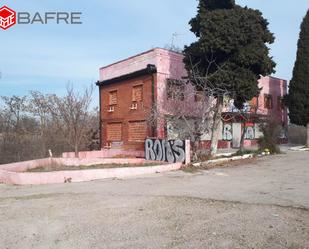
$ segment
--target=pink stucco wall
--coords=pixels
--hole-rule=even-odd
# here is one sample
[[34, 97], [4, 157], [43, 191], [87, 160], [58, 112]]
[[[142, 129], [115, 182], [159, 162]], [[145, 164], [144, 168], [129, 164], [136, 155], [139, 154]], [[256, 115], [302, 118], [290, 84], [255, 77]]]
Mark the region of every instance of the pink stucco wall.
[[185, 74], [184, 66], [182, 62], [183, 56], [182, 54], [159, 48], [155, 48], [150, 50], [128, 58], [101, 68], [100, 69], [100, 81], [102, 81], [117, 77], [124, 75], [143, 69], [145, 69], [148, 64], [154, 64], [157, 68], [158, 74], [166, 75], [166, 77], [175, 77], [179, 78], [184, 72]]
[[[258, 113], [260, 114], [273, 116], [277, 118], [278, 120], [286, 125], [288, 123], [287, 108], [282, 109], [278, 108], [277, 98], [282, 97], [287, 94], [287, 81], [282, 79], [281, 79], [274, 77], [268, 76], [266, 77], [262, 77], [259, 81], [259, 85], [262, 89], [258, 99]], [[268, 94], [272, 95], [273, 103], [273, 108], [271, 109], [266, 109], [264, 105], [264, 94]]]
[[[99, 151], [80, 151], [78, 157], [81, 158], [110, 158], [120, 156], [143, 158], [145, 157], [145, 155], [144, 151], [138, 151], [119, 149], [103, 149]], [[63, 159], [64, 158], [75, 158], [75, 153], [73, 152], [66, 152], [62, 154]]]

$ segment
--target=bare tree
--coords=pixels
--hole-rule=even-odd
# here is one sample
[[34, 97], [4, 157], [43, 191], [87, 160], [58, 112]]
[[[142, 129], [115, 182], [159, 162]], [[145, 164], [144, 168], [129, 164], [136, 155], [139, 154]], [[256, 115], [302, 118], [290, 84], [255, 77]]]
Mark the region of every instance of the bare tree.
[[[217, 146], [221, 129], [221, 124], [227, 121], [224, 113], [225, 107], [224, 102], [225, 98], [230, 100], [227, 105], [232, 105], [233, 99], [227, 96], [232, 96], [235, 94], [223, 84], [219, 86], [213, 85], [211, 80], [208, 76], [207, 70], [205, 76], [200, 76], [200, 74], [193, 64], [192, 67], [190, 79], [167, 79], [166, 88], [166, 100], [155, 104], [149, 118], [149, 123], [154, 126], [160, 120], [168, 120], [167, 131], [174, 131], [174, 137], [170, 138], [190, 139], [193, 144], [193, 153], [196, 158], [197, 153], [198, 155], [200, 142], [206, 138], [210, 141], [210, 155], [213, 156], [217, 153]], [[248, 110], [248, 103], [241, 109], [233, 108], [233, 111], [228, 120], [230, 122], [241, 122], [243, 127], [240, 144], [240, 149], [244, 150], [244, 143], [246, 132], [246, 123], [253, 120], [259, 122], [259, 117], [257, 114], [257, 109], [252, 109]], [[209, 66], [215, 62], [209, 60]], [[218, 68], [218, 71], [225, 70], [222, 68]], [[162, 112], [159, 107], [164, 107]], [[194, 84], [191, 83], [193, 78]]]
[[67, 143], [74, 148], [75, 156], [78, 157], [79, 152], [81, 144], [87, 139], [87, 134], [89, 130], [89, 125], [88, 123], [90, 115], [90, 106], [92, 98], [93, 88], [94, 87], [86, 88], [82, 95], [81, 95], [75, 91], [72, 85], [68, 85], [66, 95], [63, 97], [59, 97], [55, 95], [51, 95], [49, 98], [49, 109], [51, 113], [54, 120], [56, 121], [58, 128], [66, 139]]
[[74, 91], [72, 87], [68, 86], [67, 93], [64, 97], [42, 93], [37, 91], [31, 91], [29, 96], [24, 96], [0, 97], [0, 163], [8, 163], [16, 161], [35, 159], [39, 158], [46, 157], [50, 148], [53, 152], [53, 155], [57, 156], [61, 155], [64, 151], [84, 149], [85, 150], [97, 148], [98, 140], [98, 110], [89, 111], [90, 107], [92, 88], [86, 89], [84, 93], [79, 94]]
[[33, 139], [36, 135], [37, 124], [36, 120], [32, 117], [28, 115], [27, 110], [27, 97], [25, 96], [20, 97], [16, 96], [10, 97], [1, 97], [3, 107], [1, 111], [1, 118], [3, 121], [1, 125], [1, 129], [0, 160], [3, 163], [14, 161], [19, 161], [25, 159], [32, 148], [36, 153], [37, 149], [33, 147]]
[[50, 131], [49, 127], [50, 128], [52, 120], [51, 119], [51, 115], [49, 109], [48, 96], [45, 95], [38, 91], [30, 91], [30, 98], [28, 106], [28, 111], [33, 114], [33, 116], [37, 118], [39, 123], [39, 131], [41, 143], [41, 148], [42, 156], [45, 156], [47, 152], [47, 140], [48, 134]]
[[188, 79], [182, 78], [184, 79], [167, 79], [166, 86], [166, 96], [155, 104], [150, 113], [151, 113], [148, 119], [148, 123], [153, 126], [157, 125], [158, 120], [166, 120], [167, 134], [169, 139], [189, 139], [192, 143], [192, 149], [194, 158], [196, 158], [200, 151], [201, 140], [206, 136], [211, 134], [214, 113], [216, 113], [216, 103], [212, 93], [213, 90], [202, 83], [203, 78], [197, 78], [197, 81], [202, 82], [199, 88], [189, 82]]
[[10, 126], [14, 128], [15, 132], [19, 132], [21, 131], [20, 122], [22, 117], [27, 110], [27, 96], [21, 96], [23, 97], [15, 96], [15, 95], [11, 97], [3, 96], [1, 97], [3, 102], [4, 102], [4, 111], [6, 114], [7, 122], [10, 122]]

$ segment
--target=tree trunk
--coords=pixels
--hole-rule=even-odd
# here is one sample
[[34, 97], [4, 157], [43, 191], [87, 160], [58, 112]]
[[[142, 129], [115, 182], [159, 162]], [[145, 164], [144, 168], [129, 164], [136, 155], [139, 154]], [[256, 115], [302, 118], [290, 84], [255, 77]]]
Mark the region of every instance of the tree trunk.
[[220, 131], [220, 126], [221, 118], [223, 107], [223, 97], [218, 97], [217, 100], [215, 112], [214, 114], [212, 127], [211, 132], [212, 130], [211, 139], [211, 143], [210, 154], [211, 156], [215, 156], [217, 153], [218, 144]]
[[75, 146], [75, 157], [78, 158], [79, 156], [79, 151], [78, 144], [75, 144], [74, 148]]
[[309, 149], [309, 123], [307, 123], [307, 141], [306, 145]]
[[243, 128], [241, 136], [240, 145], [240, 152], [243, 153], [244, 151], [244, 143], [246, 131], [246, 126], [244, 122], [243, 124]]

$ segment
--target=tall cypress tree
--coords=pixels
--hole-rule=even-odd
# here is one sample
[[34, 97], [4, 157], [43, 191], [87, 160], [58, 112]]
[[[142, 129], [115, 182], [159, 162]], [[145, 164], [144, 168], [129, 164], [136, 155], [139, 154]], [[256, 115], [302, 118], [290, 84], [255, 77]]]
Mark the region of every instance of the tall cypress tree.
[[308, 9], [306, 16], [305, 16], [301, 25], [300, 38], [299, 36], [297, 56], [293, 72], [293, 76], [291, 82], [290, 82], [288, 98], [289, 116], [292, 123], [303, 126], [307, 126], [307, 145], [309, 148], [309, 11]]
[[[214, 118], [213, 136], [219, 134], [218, 125], [221, 117], [223, 97], [216, 94], [215, 89], [224, 89], [227, 96], [234, 100], [235, 106], [241, 109], [243, 104], [259, 94], [258, 80], [261, 75], [268, 75], [274, 72], [275, 64], [269, 54], [269, 49], [266, 45], [274, 42], [274, 36], [268, 29], [268, 24], [267, 20], [263, 18], [260, 11], [237, 5], [234, 0], [200, 0], [199, 3], [197, 16], [190, 21], [191, 31], [197, 36], [197, 41], [184, 48], [185, 57], [184, 61], [191, 81], [195, 82], [196, 71], [198, 71], [199, 77], [207, 77], [205, 84], [214, 89], [214, 95], [217, 99], [217, 111]], [[212, 137], [212, 144], [211, 153], [216, 154], [218, 137]]]

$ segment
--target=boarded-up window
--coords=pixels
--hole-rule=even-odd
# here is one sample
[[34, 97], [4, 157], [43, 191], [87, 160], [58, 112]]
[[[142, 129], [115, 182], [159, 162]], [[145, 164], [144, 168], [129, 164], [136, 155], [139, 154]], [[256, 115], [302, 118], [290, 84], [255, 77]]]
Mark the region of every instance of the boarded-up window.
[[132, 101], [135, 102], [142, 102], [143, 100], [143, 86], [141, 85], [136, 85], [138, 86], [134, 86], [132, 92]]
[[117, 97], [117, 92], [116, 90], [114, 91], [109, 92], [109, 105], [117, 105], [117, 100], [118, 102]]
[[107, 141], [122, 141], [122, 123], [109, 123], [111, 124], [107, 124]]
[[268, 94], [264, 94], [264, 108], [268, 109], [272, 109], [273, 108], [273, 104], [272, 95]]
[[128, 133], [129, 137], [129, 141], [144, 141], [147, 137], [147, 126], [146, 121], [131, 121], [133, 122], [129, 122]]

